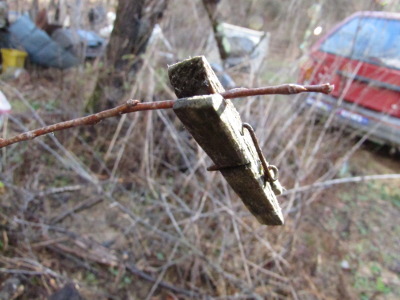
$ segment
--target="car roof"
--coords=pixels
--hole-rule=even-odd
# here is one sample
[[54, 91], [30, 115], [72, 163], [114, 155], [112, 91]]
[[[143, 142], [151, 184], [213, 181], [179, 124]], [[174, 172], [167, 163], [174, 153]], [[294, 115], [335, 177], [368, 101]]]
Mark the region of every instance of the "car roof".
[[400, 13], [391, 12], [377, 11], [360, 11], [351, 15], [348, 19], [351, 18], [358, 16], [364, 16], [381, 18], [400, 19]]
[[400, 13], [389, 12], [377, 11], [359, 11], [355, 13], [354, 13], [336, 24], [325, 34], [311, 47], [311, 51], [317, 51], [322, 43], [333, 33], [338, 30], [341, 26], [349, 21], [354, 18], [362, 16], [365, 17], [371, 17], [380, 18], [391, 19], [400, 20]]

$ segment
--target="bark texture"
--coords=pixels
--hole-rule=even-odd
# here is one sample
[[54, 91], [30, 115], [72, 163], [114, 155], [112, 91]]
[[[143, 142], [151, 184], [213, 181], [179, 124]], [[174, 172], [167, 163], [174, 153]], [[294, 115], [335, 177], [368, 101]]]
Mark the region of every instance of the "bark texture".
[[110, 41], [106, 50], [105, 65], [103, 71], [100, 72], [93, 94], [87, 106], [87, 110], [91, 112], [108, 108], [114, 106], [121, 100], [125, 93], [124, 87], [128, 86], [127, 82], [131, 83], [136, 73], [141, 65], [141, 60], [140, 55], [144, 53], [153, 29], [155, 25], [160, 21], [167, 6], [169, 0], [119, 0], [114, 28], [111, 34]]
[[219, 19], [220, 19], [218, 12], [218, 5], [220, 1], [218, 0], [204, 0], [202, 1], [208, 17], [212, 26], [213, 31], [215, 40], [216, 41], [220, 56], [221, 59], [224, 60], [228, 57], [228, 54], [225, 49], [223, 43], [223, 37], [221, 33], [218, 29], [218, 27], [220, 23]]

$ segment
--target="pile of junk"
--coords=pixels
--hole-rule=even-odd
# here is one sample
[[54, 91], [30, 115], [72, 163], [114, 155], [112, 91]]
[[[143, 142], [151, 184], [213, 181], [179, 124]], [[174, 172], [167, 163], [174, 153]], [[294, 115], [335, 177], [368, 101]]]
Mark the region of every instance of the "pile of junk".
[[[115, 13], [99, 6], [89, 10], [88, 17], [89, 24], [92, 29], [97, 27], [98, 31], [90, 31], [66, 25], [54, 24], [48, 21], [48, 12], [44, 8], [35, 15], [34, 20], [27, 14], [18, 14], [14, 12], [9, 12], [5, 0], [0, 0], [0, 27], [1, 69], [3, 74], [11, 73], [14, 78], [18, 77], [17, 73], [23, 69], [26, 57], [30, 63], [44, 67], [65, 69], [82, 64], [85, 60], [99, 57], [103, 54], [115, 20]], [[235, 87], [235, 83], [226, 71], [236, 69], [248, 74], [257, 74], [268, 52], [270, 37], [270, 32], [259, 31], [224, 23], [219, 23], [214, 34], [210, 34], [206, 51], [212, 66], [224, 87], [228, 89]], [[172, 47], [163, 34], [160, 26], [156, 25], [152, 33], [149, 43], [153, 43], [160, 38], [167, 51], [165, 55], [173, 59]], [[0, 94], [0, 127], [1, 125], [1, 116], [9, 112], [10, 108], [4, 95]], [[220, 38], [220, 45], [216, 44], [215, 37]]]
[[[49, 24], [47, 16], [47, 11], [44, 9], [37, 14], [34, 22], [28, 13], [22, 14], [9, 11], [7, 2], [0, 0], [0, 50], [1, 54], [0, 59], [2, 78], [12, 77], [17, 78], [26, 71], [23, 69], [26, 61], [32, 64], [47, 68], [48, 67], [60, 69], [66, 69], [80, 64], [86, 60], [95, 58], [102, 55], [106, 46], [107, 38], [100, 37], [96, 32], [80, 29], [74, 29], [56, 24]], [[7, 122], [7, 117], [11, 111], [11, 106], [3, 92], [0, 89], [0, 130]], [[106, 28], [109, 36], [111, 30]]]
[[28, 58], [30, 63], [45, 67], [51, 67], [61, 69], [69, 68], [78, 65], [88, 58], [94, 58], [100, 56], [103, 52], [107, 41], [92, 31], [68, 28], [55, 24], [49, 24], [47, 17], [47, 13], [45, 9], [41, 10], [36, 16], [35, 21], [33, 21], [28, 14], [24, 14], [18, 15], [8, 12], [6, 2], [0, 1], [0, 45], [2, 57], [2, 73], [8, 68], [15, 68], [22, 67], [26, 58]]

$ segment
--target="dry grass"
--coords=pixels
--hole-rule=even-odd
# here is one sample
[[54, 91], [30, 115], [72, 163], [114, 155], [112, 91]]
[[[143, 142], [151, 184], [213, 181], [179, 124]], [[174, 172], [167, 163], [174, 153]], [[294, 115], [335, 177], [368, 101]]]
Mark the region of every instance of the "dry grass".
[[[211, 162], [170, 111], [155, 111], [128, 115], [87, 128], [73, 129], [9, 147], [1, 153], [0, 203], [0, 278], [18, 277], [26, 289], [20, 299], [43, 299], [70, 280], [79, 283], [80, 290], [87, 299], [240, 299], [352, 299], [377, 295], [399, 295], [397, 281], [384, 272], [396, 264], [394, 239], [389, 230], [399, 231], [398, 225], [386, 224], [381, 230], [382, 236], [372, 228], [386, 222], [385, 218], [398, 219], [398, 198], [390, 181], [385, 195], [390, 195], [388, 205], [378, 187], [369, 188], [365, 185], [300, 192], [289, 192], [298, 187], [334, 178], [361, 145], [341, 131], [317, 122], [311, 111], [302, 112], [295, 97], [269, 96], [234, 101], [243, 119], [255, 128], [267, 160], [279, 167], [281, 180], [289, 191], [279, 198], [286, 220], [284, 227], [261, 227], [219, 174], [205, 171]], [[32, 72], [28, 84], [1, 80], [0, 88], [12, 103], [15, 111], [9, 121], [8, 134], [79, 116], [96, 74], [95, 66], [75, 70]], [[208, 49], [208, 26], [199, 5], [187, 0], [185, 8], [172, 1], [164, 24], [175, 60], [201, 54]], [[154, 44], [147, 52], [145, 62], [127, 96], [151, 100], [171, 99], [174, 95], [166, 80], [166, 62], [160, 45]], [[268, 66], [277, 64], [267, 60], [265, 69], [259, 74], [232, 73], [240, 86], [257, 86], [295, 80], [296, 62], [277, 66], [273, 77], [269, 76]], [[363, 226], [374, 233], [374, 238], [381, 238], [380, 251], [391, 258], [385, 258], [374, 250], [352, 249], [358, 242], [367, 238]], [[369, 273], [362, 269], [364, 259], [382, 265], [381, 272]], [[221, 6], [227, 16], [236, 9], [222, 1]], [[376, 289], [359, 288], [361, 282], [375, 284]], [[341, 268], [340, 263], [343, 259], [350, 262], [350, 269]], [[372, 205], [375, 211], [385, 210], [378, 216], [367, 212]], [[378, 205], [367, 196], [373, 194], [378, 199]], [[374, 166], [373, 172], [390, 173]], [[353, 163], [350, 168], [356, 170], [362, 163]], [[184, 12], [193, 18], [177, 18]], [[368, 169], [351, 175], [368, 174]], [[378, 277], [385, 280], [383, 286], [378, 284]], [[272, 53], [270, 59], [279, 57], [277, 53]], [[255, 10], [260, 1], [253, 1]], [[385, 205], [396, 209], [386, 211]], [[189, 29], [192, 39], [186, 39]], [[276, 25], [277, 32], [284, 29]], [[396, 166], [392, 173], [400, 171]]]

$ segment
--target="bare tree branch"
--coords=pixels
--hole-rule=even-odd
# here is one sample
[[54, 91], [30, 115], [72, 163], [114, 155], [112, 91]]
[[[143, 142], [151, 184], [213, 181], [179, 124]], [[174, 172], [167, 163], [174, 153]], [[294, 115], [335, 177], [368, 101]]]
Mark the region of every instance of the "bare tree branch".
[[[69, 128], [86, 125], [94, 125], [104, 119], [117, 116], [124, 114], [138, 111], [164, 109], [168, 109], [172, 108], [176, 100], [170, 100], [151, 102], [146, 102], [142, 103], [138, 100], [129, 99], [126, 103], [111, 109], [106, 110], [87, 116], [58, 123], [23, 133], [8, 139], [0, 138], [0, 148], [19, 142], [33, 139], [40, 136]], [[284, 84], [276, 86], [263, 87], [259, 88], [237, 88], [221, 93], [221, 96], [227, 99], [237, 98], [251, 96], [273, 94], [284, 94], [282, 95], [296, 94], [304, 92], [316, 92], [328, 94], [333, 90], [334, 86], [327, 83], [320, 85], [312, 85]]]
[[334, 86], [327, 83], [326, 84], [316, 85], [307, 85], [289, 84], [285, 84], [274, 86], [265, 87], [257, 88], [235, 88], [220, 94], [227, 99], [235, 98], [252, 96], [274, 94], [280, 94], [285, 95], [296, 94], [304, 92], [315, 92], [327, 94], [332, 93]]
[[400, 179], [400, 174], [379, 174], [377, 175], [372, 175], [360, 176], [341, 178], [329, 180], [321, 182], [317, 182], [310, 185], [302, 186], [288, 190], [283, 192], [282, 195], [287, 195], [289, 194], [305, 192], [310, 190], [319, 189], [325, 189], [330, 187], [334, 185], [351, 183], [360, 182], [364, 182], [374, 180], [398, 179]]

